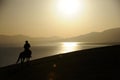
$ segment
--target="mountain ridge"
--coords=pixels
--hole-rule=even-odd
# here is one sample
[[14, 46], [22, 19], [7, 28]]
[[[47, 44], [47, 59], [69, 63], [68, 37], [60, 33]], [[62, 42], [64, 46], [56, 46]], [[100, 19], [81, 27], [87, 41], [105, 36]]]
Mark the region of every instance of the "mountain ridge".
[[73, 41], [80, 42], [91, 42], [100, 43], [104, 43], [109, 42], [107, 43], [114, 42], [120, 42], [120, 35], [119, 37], [120, 33], [120, 28], [113, 28], [115, 29], [111, 29], [105, 30], [101, 32], [92, 32], [87, 34], [74, 37], [65, 39], [62, 41], [72, 41], [75, 42]]
[[120, 27], [118, 28], [116, 28], [105, 30], [101, 32], [93, 32], [86, 34], [74, 37], [68, 38], [64, 38], [66, 39], [61, 38], [54, 36], [56, 37], [47, 37], [49, 38], [43, 37], [31, 37], [24, 35], [14, 35], [12, 36], [8, 35], [0, 34], [0, 44], [1, 46], [9, 44], [8, 45], [14, 44], [15, 46], [16, 44], [19, 45], [23, 44], [24, 41], [27, 40], [34, 44], [46, 42], [85, 42], [100, 43], [119, 43], [120, 41], [120, 35], [119, 37], [120, 33]]

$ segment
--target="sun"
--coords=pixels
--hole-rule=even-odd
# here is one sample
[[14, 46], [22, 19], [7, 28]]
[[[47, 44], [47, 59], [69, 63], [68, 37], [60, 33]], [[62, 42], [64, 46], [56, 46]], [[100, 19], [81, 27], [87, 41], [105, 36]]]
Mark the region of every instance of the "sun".
[[59, 0], [57, 4], [57, 9], [60, 14], [66, 16], [73, 16], [77, 14], [82, 11], [83, 7], [83, 5], [82, 0]]

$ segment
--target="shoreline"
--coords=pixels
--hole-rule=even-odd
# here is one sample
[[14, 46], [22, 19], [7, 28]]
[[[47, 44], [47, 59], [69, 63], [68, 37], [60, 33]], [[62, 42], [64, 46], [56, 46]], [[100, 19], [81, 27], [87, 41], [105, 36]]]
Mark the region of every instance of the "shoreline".
[[[43, 58], [30, 61], [30, 63], [18, 64], [16, 64], [8, 66], [1, 68], [0, 69], [0, 75], [2, 79], [7, 80], [7, 79], [12, 80], [23, 80], [27, 79], [33, 80], [37, 79], [42, 80], [50, 80], [51, 77], [53, 80], [77, 80], [82, 79], [86, 80], [91, 79], [95, 80], [98, 79], [108, 79], [114, 77], [113, 74], [113, 72], [118, 72], [120, 69], [116, 66], [118, 66], [120, 62], [120, 45], [115, 45], [113, 46], [109, 46], [96, 48], [88, 49], [72, 52], [65, 54], [61, 54], [48, 57]], [[26, 75], [26, 78], [23, 77]], [[114, 68], [115, 66], [117, 68]], [[48, 78], [50, 79], [45, 79]], [[117, 63], [118, 61], [119, 63]], [[114, 63], [114, 67], [113, 66]], [[52, 77], [51, 76], [52, 74]]]

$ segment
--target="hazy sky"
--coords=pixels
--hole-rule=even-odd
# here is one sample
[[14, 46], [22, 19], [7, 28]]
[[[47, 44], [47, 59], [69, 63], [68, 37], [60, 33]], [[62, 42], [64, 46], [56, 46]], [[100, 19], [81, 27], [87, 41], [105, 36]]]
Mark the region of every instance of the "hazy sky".
[[[70, 37], [79, 35], [84, 34], [95, 31], [101, 31], [106, 29], [120, 27], [120, 0], [63, 0], [65, 1], [61, 0], [0, 0], [0, 34], [7, 34], [12, 35], [21, 34], [30, 36], [35, 37], [48, 37], [55, 36], [66, 37]], [[74, 1], [78, 1], [79, 2], [74, 2]], [[74, 6], [77, 5], [79, 6]]]

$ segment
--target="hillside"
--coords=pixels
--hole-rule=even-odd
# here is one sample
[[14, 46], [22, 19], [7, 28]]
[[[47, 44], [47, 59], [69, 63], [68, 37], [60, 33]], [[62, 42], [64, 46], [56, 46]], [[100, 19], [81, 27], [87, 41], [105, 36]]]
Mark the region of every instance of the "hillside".
[[116, 42], [120, 42], [120, 35], [119, 37], [120, 33], [120, 28], [114, 28], [116, 29], [111, 29], [100, 32], [93, 32], [83, 35], [82, 35], [75, 37], [62, 40], [63, 41], [70, 41], [75, 42], [73, 41], [82, 42], [88, 42], [101, 43], [110, 43], [114, 42], [112, 43]]
[[118, 46], [112, 46], [97, 48], [84, 50], [73, 52], [67, 54], [63, 54], [49, 57], [43, 58], [36, 60], [32, 61], [29, 63], [21, 64], [17, 64], [1, 68], [0, 69], [0, 79], [3, 80], [114, 80], [118, 79], [119, 80], [119, 75], [120, 67], [119, 69], [120, 59], [120, 45], [116, 45]]

